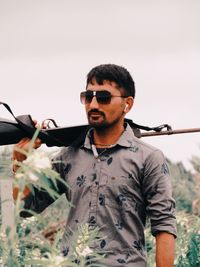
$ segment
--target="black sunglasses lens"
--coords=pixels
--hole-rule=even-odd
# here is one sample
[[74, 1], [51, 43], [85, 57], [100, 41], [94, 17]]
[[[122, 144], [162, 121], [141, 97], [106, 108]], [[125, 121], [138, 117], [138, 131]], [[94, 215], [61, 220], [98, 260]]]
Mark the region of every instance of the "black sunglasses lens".
[[111, 101], [111, 97], [112, 99], [111, 93], [107, 91], [97, 91], [96, 94], [97, 102], [101, 104], [109, 104]]
[[93, 92], [91, 91], [86, 91], [85, 94], [85, 102], [87, 103], [91, 103], [91, 102], [93, 98]]
[[111, 100], [112, 97], [110, 92], [103, 90], [105, 91], [87, 91], [81, 92], [80, 97], [82, 105], [83, 104], [87, 104], [91, 103], [94, 96], [96, 97], [96, 99], [99, 104], [108, 104], [112, 101]]
[[81, 102], [82, 104], [86, 104], [91, 102], [93, 97], [93, 95], [92, 91], [83, 91], [85, 92], [81, 92], [80, 96]]

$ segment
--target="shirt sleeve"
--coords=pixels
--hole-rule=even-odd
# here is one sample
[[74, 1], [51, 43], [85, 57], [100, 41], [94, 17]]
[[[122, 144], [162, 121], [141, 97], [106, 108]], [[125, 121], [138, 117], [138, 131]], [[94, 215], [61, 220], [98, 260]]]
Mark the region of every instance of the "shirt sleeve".
[[47, 207], [55, 201], [45, 190], [39, 190], [39, 189], [34, 187], [33, 190], [35, 192], [31, 192], [29, 196], [24, 199], [24, 209], [25, 210], [21, 211], [20, 216], [26, 218], [26, 217], [30, 217], [35, 213], [40, 213]]
[[143, 190], [146, 202], [146, 210], [147, 214], [150, 218], [152, 235], [156, 236], [159, 232], [167, 232], [172, 234], [176, 237], [177, 233], [176, 229], [175, 206], [175, 201], [172, 196], [172, 188], [169, 170], [166, 160], [162, 152], [158, 150], [155, 150], [146, 158], [144, 167], [144, 171]]

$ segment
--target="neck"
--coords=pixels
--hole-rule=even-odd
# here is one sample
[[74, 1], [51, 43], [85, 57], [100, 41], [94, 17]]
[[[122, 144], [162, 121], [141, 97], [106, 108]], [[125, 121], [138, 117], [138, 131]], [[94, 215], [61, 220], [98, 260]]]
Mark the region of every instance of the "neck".
[[116, 127], [100, 128], [95, 128], [94, 131], [94, 144], [95, 144], [97, 148], [102, 148], [107, 147], [107, 148], [112, 146], [116, 143], [123, 132], [124, 130], [124, 126], [122, 125], [117, 126], [119, 127], [114, 126]]

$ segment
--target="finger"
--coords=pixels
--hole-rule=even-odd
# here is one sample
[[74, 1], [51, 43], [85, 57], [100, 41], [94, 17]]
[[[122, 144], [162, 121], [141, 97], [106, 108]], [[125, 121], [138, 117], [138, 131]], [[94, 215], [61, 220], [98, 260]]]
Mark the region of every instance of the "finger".
[[43, 121], [41, 125], [42, 130], [43, 129], [46, 129], [48, 124], [47, 123], [46, 121]]
[[33, 119], [33, 121], [35, 128], [42, 128], [38, 122], [37, 120]]
[[41, 128], [40, 124], [38, 123], [36, 124], [35, 125], [36, 128]]
[[[16, 146], [15, 144], [15, 148], [19, 148], [24, 150], [27, 151], [30, 149], [30, 145], [31, 139], [27, 138], [23, 138]], [[39, 148], [41, 146], [42, 142], [38, 137], [34, 142], [33, 144], [33, 148]], [[19, 153], [21, 152], [15, 151]]]
[[34, 119], [32, 120], [35, 126], [38, 124], [38, 121]]
[[[31, 139], [26, 137], [24, 138], [18, 143], [14, 146], [13, 154], [12, 158], [14, 159], [12, 160], [22, 161], [26, 159], [26, 157], [25, 153], [20, 152], [19, 149], [24, 151], [28, 151], [30, 149], [30, 145]], [[34, 143], [33, 145], [33, 149], [34, 147], [35, 149], [40, 147], [42, 142], [41, 141], [39, 138], [37, 138]]]
[[17, 143], [14, 147], [14, 152], [16, 153], [20, 153], [16, 150], [19, 149], [17, 148], [22, 149], [26, 151], [28, 148], [29, 142], [30, 144], [30, 139], [26, 137], [24, 138]]
[[30, 142], [30, 138], [26, 137], [22, 139], [14, 146], [16, 147], [20, 147], [20, 148], [24, 146]]
[[35, 148], [35, 149], [40, 147], [42, 143], [42, 141], [38, 138], [37, 138], [34, 143], [33, 148]]

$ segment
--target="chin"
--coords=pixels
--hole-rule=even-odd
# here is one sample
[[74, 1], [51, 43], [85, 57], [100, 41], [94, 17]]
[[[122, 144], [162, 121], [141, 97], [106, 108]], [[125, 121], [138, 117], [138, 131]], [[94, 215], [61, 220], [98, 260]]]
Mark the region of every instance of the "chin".
[[96, 128], [104, 128], [108, 125], [104, 122], [93, 121], [89, 120], [89, 125]]
[[96, 129], [100, 131], [104, 131], [104, 130], [109, 128], [110, 126], [111, 125], [100, 123], [102, 124], [98, 123], [99, 124], [95, 123], [93, 123], [89, 125]]

